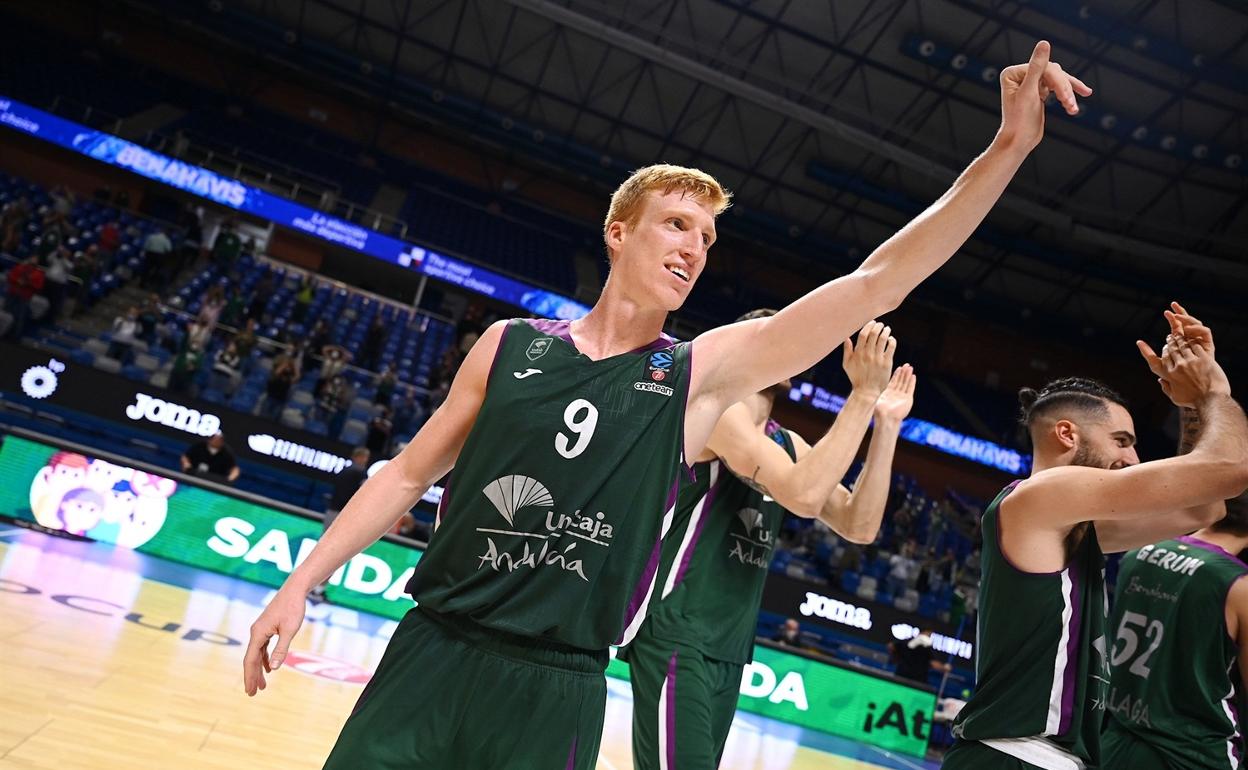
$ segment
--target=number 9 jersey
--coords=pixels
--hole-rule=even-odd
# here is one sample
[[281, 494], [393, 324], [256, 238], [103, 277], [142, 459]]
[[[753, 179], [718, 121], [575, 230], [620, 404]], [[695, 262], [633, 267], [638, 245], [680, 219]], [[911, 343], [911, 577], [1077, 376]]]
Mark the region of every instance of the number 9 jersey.
[[671, 522], [683, 465], [683, 427], [691, 367], [690, 345], [665, 336], [636, 350], [595, 361], [578, 352], [565, 321], [513, 320], [507, 324], [488, 377], [486, 395], [443, 494], [434, 535], [407, 588], [422, 608], [464, 618], [489, 629], [596, 651], [629, 641], [640, 625], [653, 594], [662, 538]]
[[1225, 606], [1230, 585], [1248, 573], [1248, 566], [1218, 546], [1193, 537], [1182, 537], [1142, 547], [1123, 556], [1110, 629], [1115, 638], [1111, 654], [1111, 684], [1108, 705], [1110, 716], [1102, 747], [1105, 770], [1166, 768], [1234, 770], [1243, 766], [1242, 743], [1237, 714], [1237, 651], [1226, 626]]

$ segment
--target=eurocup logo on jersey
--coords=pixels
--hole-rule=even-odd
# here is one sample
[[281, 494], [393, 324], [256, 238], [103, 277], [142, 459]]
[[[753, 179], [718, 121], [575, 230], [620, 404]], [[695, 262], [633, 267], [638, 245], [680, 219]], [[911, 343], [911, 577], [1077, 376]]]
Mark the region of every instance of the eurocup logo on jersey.
[[729, 558], [762, 569], [769, 567], [772, 535], [764, 525], [764, 514], [754, 508], [743, 508], [737, 512], [737, 520], [741, 522], [745, 532], [744, 536], [732, 532], [733, 545], [729, 553]]
[[670, 397], [674, 392], [671, 387], [659, 384], [671, 376], [671, 371], [674, 361], [673, 354], [667, 350], [652, 352], [647, 358], [645, 366], [645, 375], [642, 380], [634, 384], [634, 390], [657, 393]]
[[[553, 496], [541, 482], [523, 475], [510, 475], [496, 479], [481, 491], [506, 523], [507, 529], [480, 527], [476, 531], [486, 535], [486, 552], [478, 558], [478, 570], [488, 564], [495, 572], [513, 572], [521, 568], [557, 567], [577, 575], [584, 581], [588, 581], [578, 547], [583, 543], [605, 548], [611, 545], [614, 527], [605, 521], [605, 513], [600, 511], [591, 517], [578, 510], [569, 515], [555, 513]], [[530, 510], [544, 511], [544, 518], [537, 521], [538, 526], [516, 523], [520, 513]], [[505, 546], [501, 550], [492, 536], [497, 536]], [[532, 520], [531, 514], [525, 513], [523, 519]], [[543, 531], [525, 531], [522, 527]]]

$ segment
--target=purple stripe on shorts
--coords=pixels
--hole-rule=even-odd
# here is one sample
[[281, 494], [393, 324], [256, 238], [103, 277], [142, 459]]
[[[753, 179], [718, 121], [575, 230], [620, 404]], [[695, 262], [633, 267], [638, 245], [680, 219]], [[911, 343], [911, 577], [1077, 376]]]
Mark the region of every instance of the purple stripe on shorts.
[[[621, 633], [628, 628], [637, 614], [653, 586], [654, 577], [659, 564], [664, 533], [661, 528], [653, 548], [649, 559], [641, 577], [635, 588], [626, 611]], [[668, 494], [666, 504], [661, 515], [665, 520], [668, 511], [672, 509], [675, 502], [680, 480], [676, 478], [673, 482]]]
[[577, 749], [578, 738], [574, 737], [567, 761], [565, 770], [575, 770], [576, 751]]
[[710, 515], [710, 511], [724, 476], [720, 475], [715, 484], [710, 487], [704, 499], [700, 516], [688, 547], [685, 551], [678, 566], [673, 587], [679, 585], [683, 579], [706, 523]]
[[675, 748], [676, 728], [675, 722], [676, 704], [676, 693], [677, 653], [673, 652], [669, 662], [666, 686], [667, 690], [666, 707], [666, 726], [667, 744], [665, 748], [667, 757], [667, 764], [668, 770], [676, 770], [676, 752]]
[[1248, 570], [1248, 564], [1246, 564], [1237, 557], [1219, 546], [1215, 544], [1207, 542], [1191, 536], [1179, 536], [1177, 540], [1188, 545], [1225, 557], [1244, 569]]
[[1082, 621], [1082, 587], [1083, 577], [1080, 572], [1079, 565], [1075, 564], [1070, 567], [1071, 591], [1070, 602], [1072, 610], [1069, 638], [1067, 644], [1067, 656], [1066, 667], [1063, 673], [1063, 692], [1058, 734], [1065, 735], [1070, 728], [1074, 713], [1077, 669], [1079, 660], [1080, 640]]

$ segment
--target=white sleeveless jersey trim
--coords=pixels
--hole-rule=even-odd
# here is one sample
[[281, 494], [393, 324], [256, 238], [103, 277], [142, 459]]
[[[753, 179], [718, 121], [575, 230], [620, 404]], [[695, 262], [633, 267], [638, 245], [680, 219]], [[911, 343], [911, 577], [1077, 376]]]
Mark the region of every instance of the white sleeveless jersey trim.
[[1086, 766], [1082, 760], [1041, 737], [1025, 737], [1023, 738], [983, 739], [979, 742], [993, 749], [1013, 757], [1035, 765], [1046, 770], [1086, 770]]

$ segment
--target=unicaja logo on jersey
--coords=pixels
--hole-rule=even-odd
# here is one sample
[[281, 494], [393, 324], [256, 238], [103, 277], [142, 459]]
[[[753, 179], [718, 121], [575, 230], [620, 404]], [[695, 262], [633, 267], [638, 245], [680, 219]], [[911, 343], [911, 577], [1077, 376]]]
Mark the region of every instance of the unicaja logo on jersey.
[[770, 531], [764, 526], [764, 514], [755, 508], [743, 508], [738, 511], [737, 518], [741, 523], [745, 534], [730, 533], [734, 541], [729, 553], [729, 558], [764, 570], [769, 566], [772, 536]]
[[[592, 516], [576, 511], [571, 514], [555, 513], [553, 496], [541, 482], [523, 475], [510, 475], [499, 478], [488, 485], [481, 491], [510, 528], [506, 529], [480, 527], [476, 530], [486, 535], [486, 552], [478, 558], [478, 569], [487, 565], [497, 572], [512, 572], [525, 567], [533, 569], [544, 566], [553, 566], [577, 574], [583, 581], [588, 581], [582, 561], [576, 551], [580, 541], [602, 547], [610, 547], [614, 527], [605, 521], [605, 513], [599, 512]], [[518, 514], [529, 509], [544, 511], [544, 518], [538, 521], [536, 528], [517, 522]], [[499, 536], [504, 545], [501, 550], [492, 536]], [[510, 549], [503, 537], [514, 538]], [[545, 531], [525, 531], [522, 526]], [[514, 548], [519, 540], [519, 552]]]

